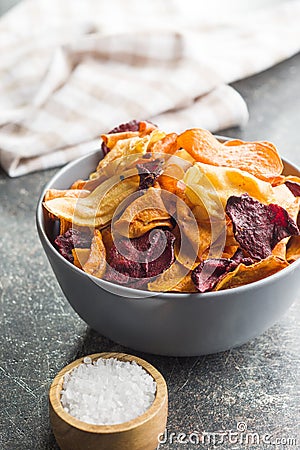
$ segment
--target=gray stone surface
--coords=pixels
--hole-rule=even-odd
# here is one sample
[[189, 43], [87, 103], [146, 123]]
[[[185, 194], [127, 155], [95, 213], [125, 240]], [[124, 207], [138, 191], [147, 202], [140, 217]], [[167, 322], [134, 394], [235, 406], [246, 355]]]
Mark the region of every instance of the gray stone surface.
[[[62, 367], [79, 356], [100, 351], [125, 351], [137, 354], [110, 341], [87, 327], [71, 308], [59, 288], [38, 240], [34, 217], [37, 199], [43, 185], [57, 170], [32, 174], [18, 179], [9, 179], [4, 173], [0, 172], [0, 248], [1, 252], [0, 303], [1, 330], [0, 337], [1, 365], [0, 450], [58, 450], [49, 425], [47, 395], [51, 380]], [[254, 449], [300, 449], [299, 420], [299, 381], [300, 377], [299, 356], [300, 339], [299, 334], [300, 302], [296, 302], [285, 317], [262, 336], [237, 349], [220, 354], [196, 358], [170, 358], [139, 354], [157, 367], [165, 377], [169, 388], [169, 442], [160, 445], [161, 449]], [[242, 130], [234, 129], [224, 131], [227, 135], [250, 139], [268, 139], [275, 142], [283, 155], [300, 164], [299, 139], [300, 111], [299, 79], [300, 59], [300, 54], [271, 70], [234, 84], [248, 102], [251, 116], [249, 124]], [[194, 431], [219, 432], [226, 430], [236, 431], [238, 422], [246, 423], [249, 431], [258, 433], [261, 440], [265, 434], [272, 435], [272, 442], [277, 438], [283, 443], [276, 445], [260, 444], [246, 445], [245, 433], [239, 434], [240, 442], [228, 442], [228, 434], [221, 445], [221, 434], [216, 435], [216, 447], [206, 442], [202, 445], [175, 442], [170, 433], [190, 433]], [[297, 439], [298, 444], [283, 444], [289, 439]]]

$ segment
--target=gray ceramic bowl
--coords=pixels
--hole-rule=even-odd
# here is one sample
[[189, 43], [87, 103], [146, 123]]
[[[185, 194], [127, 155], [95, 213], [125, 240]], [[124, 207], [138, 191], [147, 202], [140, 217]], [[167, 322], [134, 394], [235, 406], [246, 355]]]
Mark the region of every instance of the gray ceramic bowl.
[[[89, 326], [116, 342], [139, 351], [162, 355], [177, 356], [195, 356], [223, 351], [242, 344], [259, 335], [276, 322], [292, 304], [298, 294], [300, 271], [300, 260], [269, 278], [244, 286], [229, 290], [202, 294], [177, 294], [163, 293], [147, 297], [141, 291], [111, 284], [88, 275], [70, 263], [61, 256], [51, 243], [53, 227], [43, 216], [42, 201], [46, 190], [50, 188], [67, 189], [76, 179], [88, 177], [89, 173], [93, 171], [102, 155], [99, 151], [68, 164], [55, 175], [42, 192], [37, 208], [37, 227], [41, 242], [61, 288], [72, 307]], [[285, 162], [286, 173], [300, 176], [300, 171], [290, 163]]]

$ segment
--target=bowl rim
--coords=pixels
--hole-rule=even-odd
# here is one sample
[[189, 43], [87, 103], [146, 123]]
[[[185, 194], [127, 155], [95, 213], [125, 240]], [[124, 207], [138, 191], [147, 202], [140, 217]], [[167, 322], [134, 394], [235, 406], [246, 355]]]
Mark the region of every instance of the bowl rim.
[[[100, 279], [83, 271], [67, 260], [60, 254], [50, 241], [46, 233], [42, 223], [43, 211], [42, 203], [46, 192], [56, 181], [60, 176], [67, 172], [80, 162], [98, 153], [101, 154], [101, 149], [95, 150], [70, 162], [58, 170], [58, 171], [45, 185], [39, 197], [36, 209], [36, 223], [40, 238], [43, 239], [49, 250], [65, 264], [76, 273], [89, 278], [96, 283], [100, 288], [103, 283], [103, 288], [114, 286], [121, 292], [113, 294], [123, 296], [134, 300], [138, 300], [142, 297], [149, 297], [153, 300], [159, 296], [160, 299], [189, 298], [194, 298], [198, 301], [211, 300], [220, 296], [225, 297], [230, 296], [234, 293], [242, 293], [249, 290], [262, 287], [271, 283], [279, 278], [282, 278], [295, 270], [300, 264], [300, 258], [281, 270], [270, 276], [254, 282], [245, 285], [223, 290], [203, 293], [188, 293], [166, 292], [151, 292], [149, 295], [149, 291], [138, 289], [116, 284], [105, 280]], [[300, 168], [296, 165], [285, 158], [281, 158], [283, 162], [288, 164], [300, 173]], [[218, 135], [214, 135], [218, 140], [222, 141], [235, 140], [234, 138]], [[130, 296], [131, 292], [134, 297]], [[127, 295], [123, 295], [122, 291]]]
[[[151, 364], [147, 361], [137, 356], [121, 352], [102, 352], [100, 353], [95, 353], [83, 356], [75, 360], [64, 367], [57, 373], [51, 384], [48, 395], [50, 404], [55, 414], [62, 420], [69, 425], [82, 431], [91, 433], [108, 434], [125, 432], [136, 428], [143, 425], [154, 417], [168, 402], [168, 390], [166, 382], [162, 374]], [[156, 394], [153, 402], [145, 412], [137, 417], [128, 421], [116, 424], [106, 425], [97, 425], [82, 421], [65, 411], [60, 399], [60, 394], [62, 389], [63, 377], [84, 362], [87, 357], [91, 358], [93, 361], [100, 358], [108, 359], [109, 358], [115, 358], [121, 361], [135, 362], [140, 366], [153, 378], [156, 383]]]

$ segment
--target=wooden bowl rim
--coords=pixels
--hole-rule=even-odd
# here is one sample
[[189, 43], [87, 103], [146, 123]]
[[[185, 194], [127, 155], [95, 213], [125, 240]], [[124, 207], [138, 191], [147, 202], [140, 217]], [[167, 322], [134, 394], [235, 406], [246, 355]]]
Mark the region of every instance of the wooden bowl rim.
[[[124, 432], [140, 426], [155, 416], [165, 404], [168, 396], [166, 381], [158, 370], [148, 362], [138, 357], [129, 354], [116, 352], [103, 352], [88, 355], [81, 357], [64, 367], [55, 377], [50, 387], [49, 394], [49, 400], [54, 412], [65, 422], [69, 425], [82, 431], [92, 433], [107, 434]], [[69, 372], [82, 363], [87, 356], [93, 360], [101, 358], [116, 358], [121, 361], [134, 361], [145, 369], [152, 377], [155, 381], [157, 387], [154, 401], [147, 411], [138, 417], [126, 422], [120, 424], [106, 425], [95, 425], [84, 422], [74, 417], [65, 411], [60, 400], [60, 395], [64, 376]]]

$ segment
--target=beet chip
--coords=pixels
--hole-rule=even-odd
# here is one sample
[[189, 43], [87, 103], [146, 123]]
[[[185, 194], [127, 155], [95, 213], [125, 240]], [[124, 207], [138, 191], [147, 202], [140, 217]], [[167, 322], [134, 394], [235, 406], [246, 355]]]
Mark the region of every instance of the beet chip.
[[229, 197], [226, 206], [226, 212], [232, 221], [235, 238], [240, 245], [242, 249], [246, 251], [251, 257], [259, 260], [267, 257], [271, 255], [273, 249], [279, 241], [286, 237], [299, 234], [299, 230], [296, 224], [290, 217], [285, 209], [278, 205], [274, 204], [265, 205], [246, 194], [239, 197], [235, 196]]
[[202, 261], [192, 272], [191, 277], [194, 284], [198, 291], [202, 293], [207, 292], [212, 290], [223, 277], [225, 275], [229, 272], [233, 270], [238, 266], [238, 262], [236, 262], [230, 259], [222, 258], [217, 259], [207, 259]]
[[290, 181], [286, 181], [285, 184], [293, 194], [296, 197], [300, 196], [300, 184], [295, 182]]
[[140, 176], [140, 181], [139, 190], [143, 190], [147, 189], [153, 185], [155, 181], [163, 172], [163, 160], [161, 159], [156, 159], [153, 161], [148, 161], [144, 163], [135, 165], [137, 166], [138, 172]]
[[243, 264], [247, 266], [253, 264], [255, 261], [250, 257], [245, 257], [243, 251], [239, 247], [231, 258], [232, 260], [238, 264], [242, 263]]
[[[126, 123], [122, 124], [121, 124], [110, 131], [106, 134], [112, 134], [124, 132], [129, 131], [133, 132], [138, 131], [139, 131], [139, 126], [140, 122], [136, 120], [133, 120]], [[103, 142], [102, 143], [101, 148], [103, 152], [104, 156], [110, 151], [109, 147]]]
[[130, 239], [125, 239], [122, 237], [114, 243], [110, 251], [108, 259], [110, 268], [105, 274], [104, 279], [120, 284], [130, 284], [131, 287], [146, 287], [147, 282], [155, 276], [161, 273], [168, 268], [174, 261], [174, 244], [175, 238], [173, 234], [167, 230], [155, 229], [138, 238]]
[[71, 228], [64, 233], [65, 234], [60, 235], [55, 239], [55, 243], [57, 246], [59, 251], [63, 257], [72, 263], [74, 262], [74, 258], [72, 254], [72, 249], [77, 248], [89, 248], [91, 245], [92, 237], [91, 233], [89, 229], [84, 229], [80, 230], [76, 228]]

